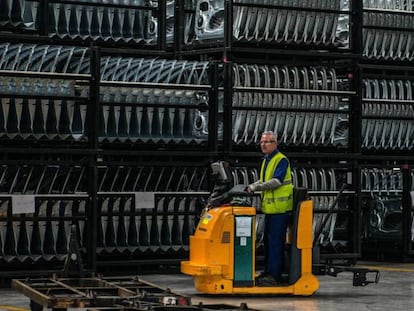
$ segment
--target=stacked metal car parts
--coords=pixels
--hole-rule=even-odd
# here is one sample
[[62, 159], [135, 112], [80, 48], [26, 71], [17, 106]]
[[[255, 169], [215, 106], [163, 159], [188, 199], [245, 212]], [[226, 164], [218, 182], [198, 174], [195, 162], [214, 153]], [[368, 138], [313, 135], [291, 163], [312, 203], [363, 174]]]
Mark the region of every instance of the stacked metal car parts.
[[[166, 18], [165, 22], [166, 42], [172, 43], [174, 39], [175, 0], [168, 0], [165, 4], [156, 0], [95, 0], [87, 2], [75, 1], [58, 2], [50, 1], [47, 13], [42, 11], [42, 7], [39, 2], [26, 0], [21, 1], [5, 0], [1, 2], [0, 25], [11, 28], [38, 31], [42, 22], [47, 22], [46, 28], [49, 36], [61, 38], [132, 42], [146, 44], [157, 44], [160, 21], [158, 12], [161, 5], [166, 5]], [[233, 37], [238, 41], [316, 45], [338, 47], [349, 47], [349, 5], [348, 0], [323, 1], [310, 5], [297, 1], [244, 0], [233, 2]], [[203, 41], [212, 39], [222, 41], [224, 32], [225, 1], [221, 0], [186, 0], [184, 9], [194, 12], [186, 14], [184, 25], [184, 43], [191, 44], [192, 40]]]
[[195, 7], [195, 15], [194, 32], [197, 39], [198, 40], [218, 39], [223, 38], [224, 30], [224, 0], [196, 0]]
[[364, 44], [363, 51], [363, 55], [368, 58], [390, 60], [406, 61], [407, 60], [411, 61], [414, 57], [414, 37], [412, 33], [414, 25], [414, 15], [413, 17], [414, 6], [411, 1], [401, 1], [397, 0], [393, 1], [363, 0], [364, 12], [363, 21], [364, 25], [363, 32], [363, 40]]
[[1, 56], [0, 63], [0, 70], [21, 71], [41, 72], [62, 73], [74, 73], [76, 74], [89, 73], [89, 68], [88, 49], [81, 47], [50, 45], [43, 45], [19, 43], [20, 44], [7, 43], [4, 43], [0, 45]]
[[[102, 84], [100, 97], [102, 101], [100, 138], [112, 141], [116, 139], [135, 141], [193, 141], [197, 139], [206, 139], [207, 135], [208, 114], [204, 112], [208, 104], [208, 62], [183, 61], [148, 58], [125, 58], [108, 56], [101, 59], [101, 78]], [[56, 74], [48, 78], [5, 76], [0, 77], [0, 85], [1, 93], [11, 95], [3, 97], [0, 112], [0, 132], [10, 138], [61, 139], [79, 139], [85, 136], [86, 103], [81, 101], [89, 96], [88, 88], [69, 78], [64, 74], [78, 74], [78, 80], [85, 79], [90, 72], [89, 65], [90, 61], [88, 49], [79, 47], [29, 45], [4, 43], [1, 47], [2, 55], [0, 62], [0, 70], [20, 72], [46, 72]], [[183, 84], [176, 89], [163, 88], [163, 84]], [[153, 83], [150, 87], [136, 87], [136, 82]], [[26, 95], [34, 95], [33, 99], [25, 99]], [[109, 82], [126, 82], [121, 85]], [[199, 90], [195, 89], [198, 85], [203, 87]]]
[[[169, 43], [173, 43], [175, 36], [174, 32], [175, 30], [174, 26], [175, 22], [175, 0], [167, 0], [166, 3], [166, 22], [165, 20], [166, 26], [166, 42]], [[157, 27], [155, 34], [158, 39], [158, 29]]]
[[[402, 232], [402, 208], [401, 204], [402, 180], [402, 174], [400, 169], [380, 169], [376, 168], [370, 169], [366, 168], [361, 171], [361, 187], [362, 191], [370, 193], [370, 199], [367, 204], [367, 228], [365, 228], [367, 237], [377, 239], [385, 239], [387, 240], [400, 237]], [[412, 178], [414, 181], [414, 174]]]
[[363, 98], [362, 125], [362, 147], [372, 149], [411, 150], [414, 146], [414, 125], [410, 117], [414, 115], [414, 109], [411, 103], [413, 96], [413, 81], [407, 80], [363, 79], [364, 94]]
[[[336, 73], [333, 68], [315, 67], [276, 67], [252, 65], [234, 65], [234, 77], [236, 92], [233, 105], [255, 109], [247, 112], [240, 110], [233, 115], [234, 125], [233, 140], [237, 143], [255, 143], [263, 130], [273, 130], [279, 134], [281, 143], [296, 144], [347, 145], [348, 118], [347, 113], [348, 103], [341, 95], [334, 95], [338, 89]], [[125, 86], [102, 87], [103, 112], [102, 121], [103, 126], [101, 136], [108, 139], [136, 139], [158, 141], [176, 141], [195, 138], [206, 137], [208, 116], [197, 107], [207, 107], [208, 93], [201, 88], [197, 90], [165, 90], [160, 87], [132, 89], [126, 83]], [[208, 83], [207, 76], [208, 63], [155, 59], [146, 59], [103, 57], [102, 62], [102, 81], [166, 83], [191, 85], [193, 87], [204, 86]], [[280, 94], [260, 93], [260, 87], [269, 88], [302, 90], [304, 94], [286, 93]], [[246, 87], [259, 88], [254, 92], [237, 92], [237, 87]], [[294, 112], [295, 108], [309, 110], [309, 112]], [[125, 107], [116, 105], [109, 105], [109, 103], [126, 103]], [[174, 108], [163, 107], [163, 104], [178, 105]], [[260, 108], [275, 108], [271, 111], [260, 111]], [[317, 109], [332, 111], [332, 113], [321, 113]], [[334, 91], [331, 95], [324, 94], [323, 91]], [[320, 95], [314, 95], [318, 90], [322, 91]], [[133, 107], [132, 103], [137, 103], [141, 106]], [[306, 95], [306, 90], [314, 92]]]
[[[293, 182], [295, 187], [305, 187], [310, 191], [310, 195], [313, 201], [314, 214], [313, 231], [315, 235], [320, 231], [320, 236], [314, 236], [314, 239], [319, 241], [322, 244], [332, 243], [335, 236], [335, 232], [338, 228], [337, 223], [337, 215], [335, 211], [339, 209], [348, 209], [346, 201], [342, 202], [342, 201], [334, 205], [335, 199], [339, 189], [337, 183], [340, 178], [341, 174], [332, 168], [321, 168], [315, 169], [293, 168], [292, 170]], [[333, 213], [327, 214], [328, 209], [332, 209]]]
[[[103, 110], [103, 132], [99, 135], [108, 140], [137, 140], [157, 142], [168, 142], [193, 141], [197, 139], [207, 139], [207, 134], [208, 115], [201, 111], [208, 107], [208, 92], [206, 88], [208, 84], [208, 62], [183, 61], [147, 58], [149, 59], [105, 57], [101, 60], [103, 64], [101, 75], [102, 82], [109, 82], [101, 90]], [[152, 83], [151, 87], [138, 88], [134, 85], [128, 86], [128, 82], [135, 82]], [[177, 84], [177, 89], [158, 87], [157, 84]], [[127, 82], [120, 86], [116, 84], [112, 87], [110, 82]], [[118, 103], [115, 105], [106, 105], [106, 103]], [[199, 90], [195, 89], [199, 86]]]
[[[208, 193], [203, 191], [206, 189], [207, 171], [202, 168], [136, 167], [103, 166], [99, 168], [99, 210], [97, 240], [99, 254], [128, 253], [134, 252], [151, 253], [162, 251], [167, 252], [178, 252], [188, 248], [188, 236], [194, 229], [198, 213], [204, 206]], [[312, 193], [312, 198], [316, 201], [315, 210], [326, 210], [332, 203], [335, 196], [324, 193], [330, 191], [336, 191], [335, 181], [337, 177], [333, 169], [293, 169], [293, 178], [295, 186], [308, 187]], [[48, 245], [48, 254], [60, 254], [49, 250], [57, 248], [57, 237], [62, 235], [62, 223], [54, 222], [40, 224], [48, 228], [41, 236], [42, 243]], [[232, 170], [235, 185], [241, 183], [248, 184], [257, 179], [257, 171], [241, 167]], [[135, 191], [155, 192], [155, 203], [153, 207], [141, 204], [135, 201], [133, 195]], [[326, 224], [325, 236], [319, 238], [332, 242], [337, 215], [333, 214]], [[61, 201], [49, 206], [49, 210], [40, 208], [40, 217], [44, 217], [51, 213], [56, 213], [64, 208]], [[257, 235], [259, 246], [262, 241], [263, 227], [263, 216], [258, 214], [257, 229]], [[314, 231], [325, 221], [325, 215], [316, 212]], [[67, 231], [70, 224], [64, 223]], [[258, 205], [260, 201], [256, 200], [254, 204]], [[84, 230], [82, 222], [80, 232]]]
[[140, 209], [133, 205], [130, 198], [124, 198], [119, 195], [104, 199], [98, 220], [97, 252], [109, 254], [115, 252], [140, 252], [179, 251], [188, 247], [188, 241], [185, 237], [193, 232], [194, 224], [194, 216], [202, 207], [201, 203], [196, 207], [197, 198], [187, 198], [177, 195], [164, 196], [158, 199], [155, 207]]
[[19, 1], [8, 0], [4, 0], [0, 2], [0, 26], [8, 28], [20, 28], [33, 29], [35, 24], [38, 5], [38, 1], [31, 1], [27, 0]]
[[[49, 1], [48, 12], [42, 12], [42, 7], [38, 1], [19, 1], [5, 0], [1, 2], [3, 7], [0, 14], [0, 23], [6, 26], [26, 29], [31, 30], [39, 30], [40, 23], [47, 22], [48, 35], [52, 37], [57, 36], [61, 38], [80, 39], [88, 39], [108, 41], [123, 41], [147, 44], [155, 44], [157, 37], [157, 30], [158, 20], [157, 13], [158, 1], [140, 0], [97, 0], [86, 2], [74, 1], [67, 1], [64, 3]], [[169, 32], [171, 37], [173, 30], [170, 26]], [[171, 10], [169, 10], [169, 18], [171, 18]], [[46, 18], [42, 15], [48, 14]], [[170, 2], [169, 7], [173, 7]]]
[[[115, 166], [103, 165], [98, 167], [98, 203], [97, 252], [102, 255], [139, 253], [148, 254], [163, 252], [171, 253], [180, 252], [188, 248], [188, 237], [194, 230], [198, 215], [205, 205], [207, 196], [207, 170], [203, 167], [181, 167]], [[27, 214], [17, 222], [9, 221], [0, 223], [0, 253], [7, 256], [9, 261], [40, 261], [61, 260], [67, 252], [67, 235], [72, 224], [77, 225], [81, 246], [85, 246], [85, 224], [86, 215], [85, 168], [78, 166], [47, 165], [43, 166], [10, 166], [2, 165], [1, 170], [2, 193], [11, 193], [34, 194], [37, 202], [34, 214]], [[336, 219], [334, 212], [326, 222], [326, 215], [318, 212], [328, 209], [332, 204], [337, 191], [336, 182], [338, 175], [333, 169], [295, 169], [291, 170], [295, 187], [308, 187], [315, 203], [314, 232], [325, 222], [325, 229], [319, 239], [325, 243], [332, 242], [334, 238]], [[234, 184], [249, 184], [257, 179], [257, 171], [249, 168], [238, 167], [232, 170]], [[137, 201], [134, 195], [143, 192], [155, 193], [154, 206]], [[10, 219], [13, 215], [10, 195], [4, 195], [1, 208]], [[258, 246], [263, 242], [263, 215], [259, 214], [256, 225]], [[257, 197], [251, 203], [259, 208], [261, 202]], [[342, 210], [348, 207], [341, 205]]]
[[[208, 195], [206, 191], [207, 171], [205, 167], [138, 167], [100, 166], [99, 171], [99, 208], [97, 245], [99, 254], [126, 253], [156, 253], [160, 251], [171, 253], [178, 252], [188, 249], [188, 242], [189, 236], [194, 230], [196, 223], [196, 219], [204, 205]], [[147, 203], [139, 201], [133, 195], [137, 193], [146, 192], [155, 193], [155, 199], [152, 207]]]
[[[86, 48], [25, 44], [15, 44], [5, 43], [0, 46], [2, 54], [0, 61], [0, 70], [11, 73], [8, 75], [4, 74], [0, 79], [0, 88], [2, 96], [0, 111], [0, 135], [12, 138], [35, 139], [78, 139], [84, 135], [84, 124], [86, 116], [86, 97], [81, 97], [76, 90], [80, 81], [88, 79], [88, 75], [79, 73], [89, 73], [89, 66], [88, 53]], [[36, 76], [28, 73], [50, 73], [50, 75]], [[76, 74], [76, 76], [71, 76], [67, 74]], [[88, 66], [83, 67], [87, 62]]]
[[[142, 10], [138, 7], [144, 5], [143, 1], [115, 1], [93, 1], [94, 3], [105, 4], [110, 4], [111, 6], [86, 5], [63, 3], [51, 3], [49, 7], [49, 31], [51, 36], [56, 35], [62, 38], [68, 37], [75, 38], [89, 38], [106, 40], [132, 40], [139, 42], [145, 40], [148, 42], [152, 40], [154, 35], [153, 30], [155, 28], [151, 19], [151, 11]], [[122, 5], [137, 6], [136, 9], [122, 7]]]
[[[281, 0], [277, 1], [263, 0], [242, 0], [233, 2], [233, 36], [236, 41], [271, 43], [318, 45], [337, 47], [349, 47], [349, 1], [319, 1], [312, 4], [301, 1], [291, 1]], [[222, 39], [224, 32], [224, 21], [225, 9], [223, 0], [197, 0], [195, 6], [195, 40]]]
[[[7, 262], [44, 261], [63, 260], [68, 250], [68, 236], [71, 224], [75, 224], [80, 232], [84, 226], [85, 218], [85, 208], [88, 197], [84, 188], [85, 168], [77, 165], [17, 165], [4, 165], [0, 166], [1, 177], [1, 205], [2, 217], [7, 217], [7, 221], [0, 222], [0, 253]], [[16, 215], [16, 211], [14, 211], [12, 194], [35, 195], [34, 213], [21, 214], [18, 221], [11, 221]]]
[[[257, 142], [263, 131], [270, 130], [278, 134], [278, 141], [285, 144], [300, 145], [346, 145], [348, 140], [348, 116], [346, 112], [348, 108], [347, 100], [340, 95], [334, 95], [339, 88], [335, 68], [317, 67], [277, 66], [255, 65], [234, 65], [233, 70], [235, 93], [233, 99], [233, 141], [238, 144], [244, 143], [248, 144]], [[273, 93], [261, 91], [261, 89], [274, 89]], [[324, 93], [322, 91], [332, 91], [332, 95]], [[318, 110], [327, 110], [328, 113], [318, 112]], [[250, 88], [252, 91], [244, 91], [243, 88]], [[343, 79], [341, 83], [346, 83]]]
[[[409, 154], [414, 147], [413, 98], [413, 82], [410, 78], [412, 72], [409, 66], [414, 57], [414, 3], [410, 1], [395, 0], [389, 1], [369, 0], [363, 1], [362, 54], [370, 64], [364, 70], [362, 82], [362, 112], [361, 147], [364, 152], [393, 152], [398, 151], [399, 154]], [[403, 206], [402, 201], [404, 197], [402, 184], [403, 174], [399, 168], [368, 168], [362, 171], [362, 190], [368, 193], [363, 211], [367, 220], [364, 230], [366, 244], [375, 248], [381, 244], [381, 249], [377, 249], [377, 253], [391, 251], [403, 238], [403, 211], [406, 207], [410, 211], [410, 206]], [[414, 222], [410, 218], [412, 229], [411, 242], [414, 236]], [[388, 242], [391, 246], [387, 248]], [[384, 69], [388, 67], [389, 71]]]
[[[99, 173], [97, 251], [101, 254], [141, 252], [142, 253], [163, 251], [178, 252], [188, 248], [188, 238], [193, 231], [199, 214], [204, 205], [204, 199], [209, 195], [206, 191], [207, 172], [205, 167], [193, 167], [99, 166]], [[9, 262], [22, 262], [27, 261], [38, 262], [63, 260], [68, 250], [68, 236], [71, 225], [76, 225], [81, 247], [85, 247], [87, 242], [85, 223], [87, 217], [85, 208], [88, 198], [85, 187], [86, 167], [76, 166], [46, 165], [19, 165], [4, 165], [0, 167], [2, 194], [0, 202], [1, 216], [11, 220], [0, 222], [0, 255]], [[27, 213], [17, 221], [11, 221], [14, 216], [11, 194], [35, 195], [36, 203], [34, 213]], [[142, 192], [155, 193], [155, 205], [151, 206], [135, 199], [133, 194]]]
[[[72, 223], [76, 225], [80, 232], [84, 228], [85, 218], [85, 207], [87, 203], [87, 196], [77, 195], [77, 198], [71, 197], [66, 198], [63, 194], [61, 198], [50, 199], [45, 196], [40, 195], [36, 201], [39, 202], [32, 214], [28, 213], [18, 221], [12, 221], [2, 222], [0, 226], [2, 231], [2, 248], [0, 248], [0, 252], [4, 257], [2, 258], [8, 262], [19, 262], [30, 261], [34, 262], [55, 261], [55, 260], [62, 261], [67, 253], [68, 249], [68, 237]], [[4, 216], [10, 219], [14, 217], [10, 200], [2, 202], [2, 207], [5, 211]], [[72, 218], [73, 222], [64, 221], [65, 217], [67, 219]]]
[[367, 192], [377, 192], [384, 195], [397, 192], [402, 190], [402, 176], [400, 168], [390, 169], [382, 169], [376, 168], [370, 169], [366, 168], [361, 171], [361, 190]]

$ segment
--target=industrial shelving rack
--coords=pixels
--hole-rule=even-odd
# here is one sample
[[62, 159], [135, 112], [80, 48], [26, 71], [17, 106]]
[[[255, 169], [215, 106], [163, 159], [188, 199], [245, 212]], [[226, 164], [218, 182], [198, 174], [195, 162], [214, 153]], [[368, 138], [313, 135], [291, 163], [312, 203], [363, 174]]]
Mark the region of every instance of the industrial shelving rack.
[[[353, 261], [360, 257], [366, 244], [367, 193], [373, 193], [362, 186], [364, 173], [386, 168], [400, 172], [397, 193], [403, 193], [402, 235], [394, 239], [403, 244], [403, 257], [413, 255], [413, 242], [411, 236], [412, 213], [408, 191], [412, 186], [412, 142], [404, 149], [363, 147], [363, 123], [378, 118], [366, 114], [364, 104], [371, 100], [364, 97], [363, 81], [370, 78], [411, 81], [413, 76], [407, 59], [378, 59], [364, 54], [367, 32], [381, 27], [365, 23], [370, 10], [358, 1], [351, 1], [348, 8], [335, 7], [301, 6], [296, 3], [249, 3], [245, 1], [221, 1], [219, 30], [213, 28], [205, 37], [195, 25], [214, 1], [132, 1], [128, 2], [45, 1], [24, 1], [20, 10], [16, 5], [17, 1], [5, 1], [1, 16], [1, 38], [8, 51], [26, 51], [26, 55], [50, 54], [59, 60], [59, 66], [16, 70], [0, 68], [2, 108], [8, 107], [1, 139], [3, 212], [0, 219], [2, 244], [0, 260], [4, 263], [1, 276], [44, 274], [50, 269], [60, 270], [66, 253], [65, 234], [72, 223], [77, 225], [86, 269], [105, 271], [108, 266], [142, 271], [143, 266], [176, 265], [187, 256], [188, 240], [211, 187], [208, 168], [211, 161], [222, 159], [229, 161], [239, 182], [254, 181], [260, 156], [255, 137], [265, 126], [237, 134], [236, 117], [250, 115], [263, 122], [272, 111], [293, 121], [312, 116], [332, 125], [335, 119], [337, 133], [329, 140], [314, 128], [319, 137], [302, 130], [302, 140], [295, 141], [291, 131], [281, 139], [281, 147], [291, 159], [297, 185], [308, 185], [317, 205], [315, 220], [327, 224], [321, 242], [321, 259]], [[301, 15], [304, 20], [319, 17], [348, 19], [348, 41], [337, 45], [333, 31], [325, 43], [295, 43], [286, 32], [287, 40], [272, 41], [248, 39], [239, 31], [236, 37], [233, 19], [242, 9], [246, 12], [284, 12], [287, 18]], [[18, 194], [34, 195], [35, 210], [28, 214], [14, 214], [11, 197]], [[36, 93], [36, 80], [52, 88], [68, 84], [72, 93]], [[303, 101], [304, 106], [256, 106], [252, 102], [270, 100]], [[272, 70], [285, 79], [269, 86], [265, 80]], [[333, 211], [328, 209], [343, 184], [347, 185]], [[305, 106], [306, 100], [324, 100], [327, 105]], [[379, 119], [413, 121], [409, 115], [396, 118], [384, 116]], [[309, 72], [307, 84], [299, 78], [299, 72]], [[410, 98], [404, 98], [404, 110], [413, 105]], [[34, 119], [37, 106], [44, 119]], [[148, 192], [153, 201], [143, 207]], [[15, 67], [24, 68], [24, 63], [15, 59]], [[101, 22], [110, 15], [113, 23]], [[10, 114], [13, 100], [17, 111]], [[248, 79], [245, 72], [257, 74]], [[327, 73], [332, 75], [321, 82]], [[330, 186], [320, 180], [331, 181]], [[256, 35], [245, 31], [245, 36]]]
[[[360, 73], [361, 135], [359, 163], [361, 172], [361, 193], [363, 213], [369, 215], [363, 229], [362, 248], [365, 254], [373, 254], [380, 260], [390, 255], [407, 261], [413, 254], [412, 226], [413, 222], [413, 203], [409, 193], [414, 190], [412, 145], [409, 141], [413, 134], [411, 128], [413, 121], [412, 102], [410, 89], [413, 77], [411, 44], [412, 28], [412, 7], [401, 5], [397, 3], [385, 5], [366, 1], [361, 8], [361, 57], [358, 64]], [[379, 130], [381, 136], [375, 134], [375, 125]], [[396, 133], [396, 125], [400, 126]], [[378, 218], [381, 223], [375, 223]], [[376, 109], [381, 107], [381, 112]], [[369, 135], [372, 128], [374, 131]], [[370, 205], [366, 205], [367, 200]]]
[[[277, 130], [281, 148], [291, 160], [298, 184], [308, 186], [316, 203], [315, 221], [319, 226], [329, 214], [338, 227], [335, 232], [324, 232], [326, 241], [322, 241], [321, 258], [328, 260], [353, 260], [359, 257], [360, 251], [359, 223], [360, 207], [358, 203], [359, 168], [356, 156], [359, 152], [359, 131], [358, 110], [359, 82], [360, 78], [358, 68], [360, 43], [361, 37], [359, 32], [361, 5], [356, 0], [347, 8], [341, 8], [339, 3], [333, 2], [322, 8], [322, 3], [300, 4], [295, 2], [241, 1], [224, 1], [224, 40], [218, 48], [217, 41], [211, 40], [200, 41], [196, 39], [189, 45], [181, 45], [181, 51], [185, 55], [188, 48], [204, 50], [209, 44], [212, 52], [219, 50], [219, 54], [224, 64], [223, 155], [235, 164], [256, 169], [259, 156], [256, 144], [260, 131], [236, 133], [234, 120], [248, 114], [260, 124], [269, 114], [284, 120], [285, 126]], [[293, 30], [281, 32], [283, 38], [276, 40], [266, 40], [265, 34], [275, 37], [277, 32], [258, 22], [250, 32], [240, 26], [240, 11], [249, 13], [268, 21], [276, 18], [272, 25], [277, 25], [279, 17], [287, 23], [290, 17], [296, 28], [300, 17], [304, 23], [319, 15], [328, 19], [334, 17], [349, 20], [348, 35], [346, 42], [337, 42], [333, 30], [328, 38], [318, 38], [314, 31], [306, 38], [304, 28], [297, 36], [302, 38], [295, 41]], [[321, 117], [321, 122], [332, 125], [339, 119], [336, 130], [344, 131], [342, 137], [324, 137], [324, 130], [311, 131], [304, 128], [296, 134], [288, 125], [288, 121], [296, 124], [300, 118]], [[285, 74], [285, 81], [274, 82], [274, 77], [268, 84], [265, 77], [251, 78], [248, 83], [234, 81], [235, 71], [274, 70], [275, 68]], [[348, 184], [347, 189], [341, 193], [341, 201], [332, 213], [329, 208], [343, 183]], [[267, 96], [276, 97], [278, 101], [286, 100], [289, 104], [279, 106], [260, 104], [260, 100], [265, 101]], [[335, 182], [328, 185], [320, 183], [319, 174], [325, 178], [328, 173], [334, 176]], [[326, 85], [322, 82], [329, 69], [335, 74], [335, 78], [326, 78]], [[306, 105], [311, 100], [320, 101], [313, 105]], [[340, 81], [340, 85], [333, 85], [333, 80]], [[253, 104], [255, 97], [261, 98]], [[299, 174], [306, 174], [300, 179]], [[274, 17], [278, 14], [286, 15]], [[309, 78], [305, 79], [309, 71]]]

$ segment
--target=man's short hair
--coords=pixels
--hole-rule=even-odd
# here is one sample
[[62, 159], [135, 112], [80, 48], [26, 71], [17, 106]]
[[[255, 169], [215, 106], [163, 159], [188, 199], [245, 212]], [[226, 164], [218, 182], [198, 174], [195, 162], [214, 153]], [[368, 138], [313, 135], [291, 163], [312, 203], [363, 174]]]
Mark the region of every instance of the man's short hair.
[[277, 134], [276, 134], [272, 131], [266, 131], [262, 133], [262, 137], [264, 135], [273, 136], [275, 141], [277, 141]]

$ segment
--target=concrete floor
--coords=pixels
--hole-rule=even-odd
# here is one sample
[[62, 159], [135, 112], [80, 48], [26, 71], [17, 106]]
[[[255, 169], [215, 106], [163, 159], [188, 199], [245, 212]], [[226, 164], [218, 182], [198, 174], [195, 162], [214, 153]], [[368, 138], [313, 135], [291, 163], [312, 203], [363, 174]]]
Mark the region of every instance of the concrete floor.
[[[309, 311], [339, 311], [390, 310], [395, 311], [402, 310], [406, 311], [414, 309], [414, 264], [366, 263], [362, 266], [381, 270], [381, 276], [379, 284], [371, 284], [365, 287], [352, 287], [352, 273], [341, 273], [338, 277], [320, 276], [320, 288], [315, 295], [308, 297], [288, 297], [266, 296], [257, 297], [239, 296], [233, 296], [219, 297], [197, 293], [193, 286], [192, 277], [180, 274], [167, 275], [163, 274], [143, 275], [142, 279], [163, 287], [167, 287], [176, 292], [192, 296], [193, 305], [203, 302], [205, 304], [224, 304], [238, 306], [243, 302], [247, 304], [249, 308], [260, 310]], [[29, 299], [23, 295], [11, 289], [0, 289], [0, 310], [20, 311], [29, 310]]]

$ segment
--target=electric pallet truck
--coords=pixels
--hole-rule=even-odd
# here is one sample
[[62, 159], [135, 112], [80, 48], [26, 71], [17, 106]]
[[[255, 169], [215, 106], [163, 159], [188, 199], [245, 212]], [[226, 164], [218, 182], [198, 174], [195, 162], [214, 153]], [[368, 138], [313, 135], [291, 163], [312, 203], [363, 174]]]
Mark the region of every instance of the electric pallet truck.
[[[313, 211], [312, 201], [308, 198], [306, 189], [302, 188], [294, 189], [294, 205], [291, 217], [291, 243], [286, 245], [288, 261], [284, 282], [272, 284], [262, 284], [256, 281], [256, 208], [249, 205], [248, 201], [235, 198], [250, 196], [244, 191], [245, 185], [237, 185], [230, 189], [233, 183], [230, 169], [228, 163], [220, 161], [212, 164], [211, 168], [216, 179], [216, 184], [201, 217], [195, 232], [190, 238], [189, 260], [181, 262], [181, 272], [193, 276], [196, 289], [201, 292], [211, 294], [275, 294], [308, 296], [313, 294], [319, 289], [319, 280], [313, 273], [312, 253], [313, 249], [313, 235], [312, 231]], [[319, 266], [318, 271], [322, 274], [326, 274], [334, 276], [339, 272], [350, 271], [354, 273], [354, 286], [364, 286], [370, 283], [379, 282], [379, 272], [367, 269], [331, 266], [322, 268]], [[367, 281], [366, 275], [369, 271], [376, 274], [374, 281]]]

